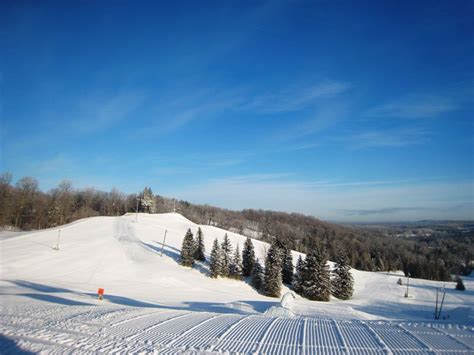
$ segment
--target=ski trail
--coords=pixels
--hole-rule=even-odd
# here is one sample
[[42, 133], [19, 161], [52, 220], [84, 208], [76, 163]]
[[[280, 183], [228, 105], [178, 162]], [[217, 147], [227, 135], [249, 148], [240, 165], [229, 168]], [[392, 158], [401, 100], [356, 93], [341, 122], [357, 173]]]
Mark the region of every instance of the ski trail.
[[345, 341], [340, 328], [339, 329], [338, 323], [334, 320], [332, 321], [334, 325], [339, 339], [342, 345], [342, 349], [344, 353], [348, 353], [348, 347]]
[[175, 343], [180, 341], [181, 339], [186, 337], [196, 329], [210, 322], [220, 316], [218, 314], [194, 326], [187, 330], [177, 337], [167, 344], [167, 347], [171, 346]]
[[391, 351], [387, 345], [383, 340], [368, 324], [364, 322], [359, 322], [364, 325], [364, 326], [369, 332], [375, 338], [382, 348], [385, 353], [389, 355], [393, 355], [392, 351]]
[[229, 327], [227, 330], [218, 337], [217, 338], [214, 343], [210, 345], [209, 350], [210, 351], [212, 352], [216, 346], [221, 340], [226, 338], [227, 334], [231, 333], [234, 329], [240, 325], [245, 319], [248, 319], [245, 317], [243, 317]]
[[274, 319], [270, 325], [266, 328], [265, 332], [262, 337], [255, 352], [258, 353], [262, 352], [261, 351], [262, 346], [265, 344], [266, 340], [269, 335], [272, 328], [276, 324], [279, 319], [280, 318], [274, 318]]
[[398, 324], [398, 328], [399, 327], [405, 331], [408, 334], [413, 337], [420, 343], [421, 343], [428, 353], [433, 354], [435, 354], [435, 352], [431, 347], [431, 346], [418, 337], [418, 336], [406, 328], [405, 328], [403, 324]]
[[450, 333], [445, 331], [445, 330], [440, 327], [435, 328], [438, 330], [449, 337], [457, 342], [463, 344], [461, 345], [467, 348], [470, 348], [470, 345], [462, 340], [462, 338], [454, 335]]

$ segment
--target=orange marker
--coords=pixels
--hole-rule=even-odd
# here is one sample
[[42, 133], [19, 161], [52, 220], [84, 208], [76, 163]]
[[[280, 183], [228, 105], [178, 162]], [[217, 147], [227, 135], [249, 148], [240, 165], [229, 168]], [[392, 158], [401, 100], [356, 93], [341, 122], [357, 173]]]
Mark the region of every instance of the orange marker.
[[102, 300], [103, 298], [104, 290], [103, 288], [99, 288], [98, 291], [99, 300]]

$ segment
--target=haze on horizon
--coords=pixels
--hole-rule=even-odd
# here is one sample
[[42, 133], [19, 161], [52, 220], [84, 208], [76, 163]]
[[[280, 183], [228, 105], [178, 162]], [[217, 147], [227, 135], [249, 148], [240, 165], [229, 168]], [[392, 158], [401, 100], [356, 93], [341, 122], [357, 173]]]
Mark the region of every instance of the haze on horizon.
[[0, 116], [0, 172], [12, 172], [15, 181], [24, 176], [36, 177], [42, 190], [49, 190], [66, 178], [77, 188], [92, 186], [105, 191], [115, 188], [132, 194], [149, 185], [156, 194], [232, 209], [259, 208], [309, 214], [325, 220], [359, 222], [441, 219], [474, 220], [474, 21], [473, 1], [382, 1], [280, 1], [170, 2], [18, 1], [7, 0], [0, 3], [0, 26], [2, 33]]

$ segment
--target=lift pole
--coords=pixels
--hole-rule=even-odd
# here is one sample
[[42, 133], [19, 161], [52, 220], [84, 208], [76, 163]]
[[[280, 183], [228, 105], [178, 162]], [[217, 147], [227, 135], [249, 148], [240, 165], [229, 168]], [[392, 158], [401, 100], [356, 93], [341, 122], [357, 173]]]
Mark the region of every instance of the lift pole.
[[165, 232], [162, 244], [161, 252], [160, 256], [164, 255], [163, 254], [164, 247], [167, 233], [167, 230], [165, 230]]
[[58, 232], [57, 241], [56, 247], [53, 249], [58, 250], [59, 250], [59, 248], [60, 234], [61, 230], [59, 228]]
[[405, 295], [405, 298], [408, 298], [409, 296], [409, 285], [410, 273], [408, 273], [407, 280], [407, 287]]

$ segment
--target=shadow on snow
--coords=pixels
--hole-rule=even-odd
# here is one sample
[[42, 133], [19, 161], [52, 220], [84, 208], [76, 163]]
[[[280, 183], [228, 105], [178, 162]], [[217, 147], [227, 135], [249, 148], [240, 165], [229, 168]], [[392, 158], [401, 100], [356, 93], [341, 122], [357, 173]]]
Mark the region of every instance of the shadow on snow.
[[17, 354], [21, 355], [34, 354], [33, 352], [26, 351], [21, 349], [18, 345], [16, 341], [1, 334], [0, 335], [0, 345], [1, 353], [4, 354]]
[[[163, 249], [161, 242], [153, 241], [158, 245], [153, 245], [145, 242], [141, 242], [145, 248], [157, 254], [161, 254], [162, 253], [173, 260], [180, 265], [181, 255], [181, 251], [178, 249], [171, 246], [165, 244]], [[198, 271], [205, 276], [209, 276], [209, 272], [206, 266], [207, 262], [195, 262], [192, 268]]]
[[[124, 306], [154, 308], [199, 311], [222, 313], [247, 314], [254, 314], [263, 313], [272, 306], [279, 304], [279, 300], [271, 301], [257, 301], [245, 300], [228, 303], [210, 302], [186, 302], [182, 305], [170, 306], [141, 301], [127, 297], [109, 294], [104, 295], [104, 304], [111, 303]], [[63, 305], [86, 306], [96, 305], [98, 301], [96, 293], [74, 291], [63, 287], [57, 287], [31, 282], [20, 280], [8, 281], [25, 289], [37, 291], [39, 293], [20, 293], [16, 295], [46, 302]], [[80, 300], [65, 298], [64, 294], [69, 294], [81, 297]], [[60, 293], [63, 297], [51, 294]]]

